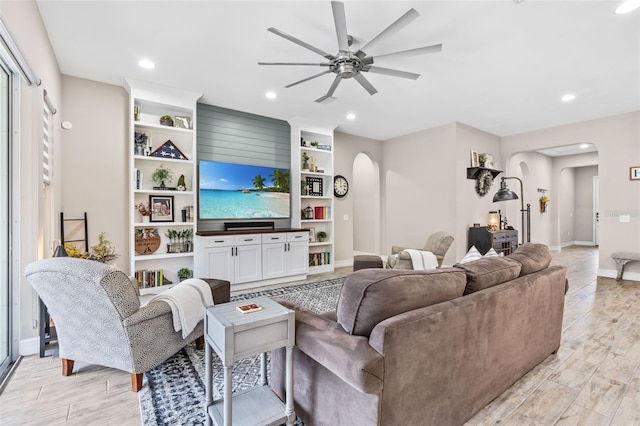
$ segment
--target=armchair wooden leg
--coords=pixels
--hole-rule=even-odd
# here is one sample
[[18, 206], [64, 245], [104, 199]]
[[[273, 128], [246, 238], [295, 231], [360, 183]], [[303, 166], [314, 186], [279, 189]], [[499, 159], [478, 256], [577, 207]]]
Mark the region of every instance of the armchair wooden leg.
[[68, 376], [72, 375], [73, 368], [74, 364], [74, 360], [64, 359], [63, 357], [62, 362], [62, 375], [64, 376]]
[[196, 345], [196, 349], [198, 350], [202, 350], [204, 347], [204, 336], [200, 336], [202, 337], [198, 337], [195, 341]]
[[131, 373], [132, 389], [133, 392], [138, 392], [141, 390], [143, 383], [143, 373]]

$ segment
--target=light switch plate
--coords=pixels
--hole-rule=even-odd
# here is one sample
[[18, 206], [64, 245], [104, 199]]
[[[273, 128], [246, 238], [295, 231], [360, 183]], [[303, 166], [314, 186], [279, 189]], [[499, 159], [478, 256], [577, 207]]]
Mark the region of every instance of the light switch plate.
[[630, 215], [620, 215], [619, 218], [619, 222], [624, 223], [626, 223], [630, 222]]

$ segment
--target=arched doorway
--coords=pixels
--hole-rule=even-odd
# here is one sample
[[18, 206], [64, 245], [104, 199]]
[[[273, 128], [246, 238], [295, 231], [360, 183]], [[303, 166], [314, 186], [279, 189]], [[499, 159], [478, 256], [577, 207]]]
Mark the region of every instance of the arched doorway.
[[380, 254], [380, 188], [379, 165], [371, 159], [371, 157], [365, 153], [361, 152], [354, 157], [353, 166], [353, 182], [351, 191], [353, 195], [353, 248], [355, 253], [365, 253]]

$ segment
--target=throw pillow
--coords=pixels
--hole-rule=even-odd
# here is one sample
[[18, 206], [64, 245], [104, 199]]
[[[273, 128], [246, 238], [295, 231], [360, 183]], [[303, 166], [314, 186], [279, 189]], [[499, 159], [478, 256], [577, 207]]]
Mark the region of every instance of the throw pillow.
[[474, 261], [482, 258], [482, 256], [475, 246], [472, 246], [467, 253], [459, 263], [462, 264]]
[[491, 248], [490, 248], [488, 252], [483, 256], [485, 257], [498, 257], [499, 255], [495, 250], [493, 247]]

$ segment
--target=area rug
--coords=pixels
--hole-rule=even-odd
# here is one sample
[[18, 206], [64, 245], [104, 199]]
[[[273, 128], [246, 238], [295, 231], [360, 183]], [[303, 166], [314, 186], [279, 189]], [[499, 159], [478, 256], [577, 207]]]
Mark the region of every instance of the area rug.
[[[205, 425], [205, 419], [204, 350], [198, 351], [192, 343], [165, 362], [144, 374], [144, 385], [140, 393], [142, 424], [151, 426], [174, 425]], [[232, 297], [231, 302], [263, 296], [286, 299], [299, 304], [315, 312], [319, 313], [335, 310], [339, 293], [345, 278], [328, 280], [244, 294]], [[233, 367], [233, 393], [257, 386], [260, 379], [260, 360], [258, 355], [236, 362]], [[221, 362], [214, 352], [213, 362], [214, 382], [214, 399], [220, 399], [223, 377]], [[268, 362], [268, 378], [270, 373], [270, 363]], [[303, 425], [300, 421], [296, 419], [296, 425]]]

